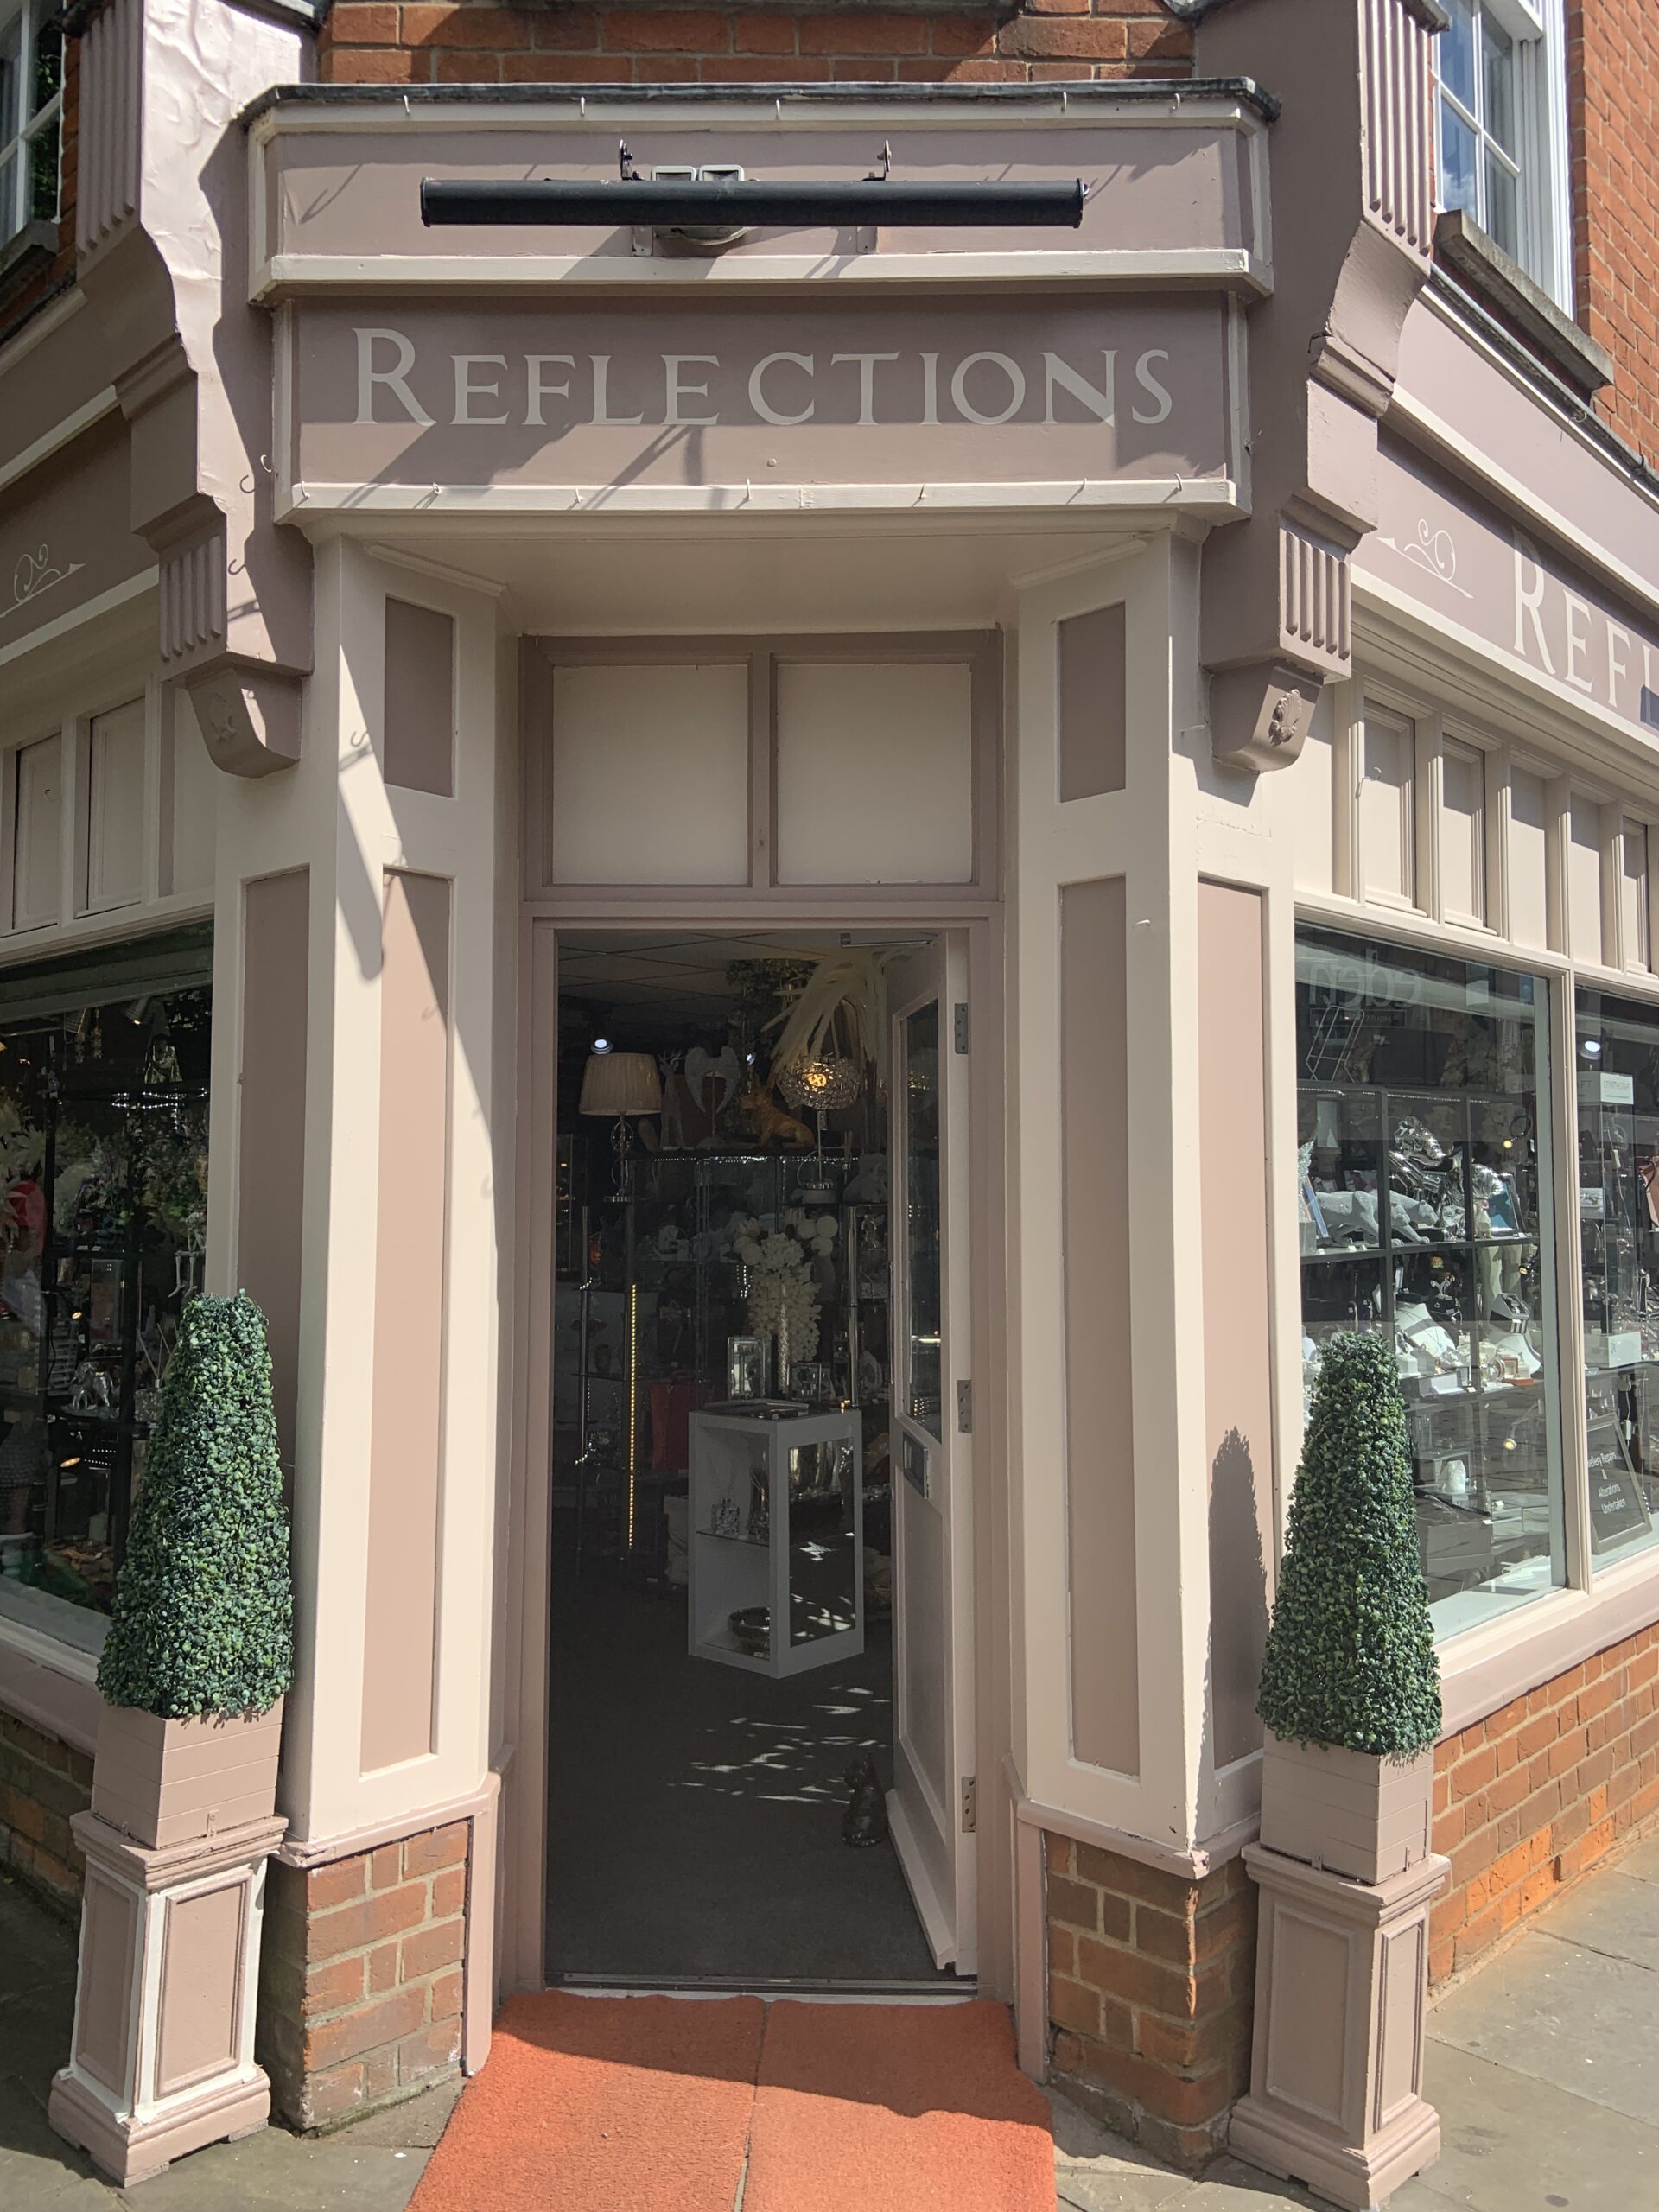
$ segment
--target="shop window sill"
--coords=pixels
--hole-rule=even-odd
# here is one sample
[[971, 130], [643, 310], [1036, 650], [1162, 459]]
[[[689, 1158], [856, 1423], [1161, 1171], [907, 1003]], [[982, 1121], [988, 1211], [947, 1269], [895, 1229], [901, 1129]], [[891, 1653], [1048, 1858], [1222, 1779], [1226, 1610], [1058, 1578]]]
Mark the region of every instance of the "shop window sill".
[[54, 1648], [69, 1670], [80, 1674], [95, 1666], [110, 1626], [106, 1615], [9, 1579], [0, 1580], [0, 1632], [8, 1628], [18, 1630], [32, 1643], [44, 1640]]
[[1462, 210], [1448, 210], [1438, 216], [1434, 238], [1436, 257], [1462, 282], [1480, 304], [1501, 317], [1573, 388], [1588, 397], [1613, 382], [1616, 365], [1607, 350], [1581, 330], [1498, 245]]

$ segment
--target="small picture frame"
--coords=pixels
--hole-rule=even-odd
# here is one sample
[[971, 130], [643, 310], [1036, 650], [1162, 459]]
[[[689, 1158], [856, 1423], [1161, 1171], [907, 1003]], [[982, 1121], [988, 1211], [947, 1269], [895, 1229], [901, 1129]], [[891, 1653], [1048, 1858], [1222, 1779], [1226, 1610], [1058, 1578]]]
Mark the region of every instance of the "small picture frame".
[[730, 1400], [762, 1399], [766, 1395], [766, 1339], [758, 1336], [733, 1336], [727, 1339], [727, 1395]]
[[822, 1362], [803, 1362], [794, 1363], [791, 1379], [792, 1397], [810, 1405], [826, 1404], [834, 1395], [830, 1367]]

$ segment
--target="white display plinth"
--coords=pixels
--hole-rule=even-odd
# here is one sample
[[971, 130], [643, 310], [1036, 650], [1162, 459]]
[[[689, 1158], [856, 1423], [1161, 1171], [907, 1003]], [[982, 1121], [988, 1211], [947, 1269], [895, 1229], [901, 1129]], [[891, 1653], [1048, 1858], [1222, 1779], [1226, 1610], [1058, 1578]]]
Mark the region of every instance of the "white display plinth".
[[[861, 1653], [864, 1636], [861, 1417], [855, 1409], [797, 1414], [726, 1410], [693, 1414], [690, 1427], [690, 1597], [688, 1643], [691, 1655], [780, 1678]], [[764, 1652], [746, 1650], [730, 1626], [734, 1612], [765, 1607], [771, 1633]]]

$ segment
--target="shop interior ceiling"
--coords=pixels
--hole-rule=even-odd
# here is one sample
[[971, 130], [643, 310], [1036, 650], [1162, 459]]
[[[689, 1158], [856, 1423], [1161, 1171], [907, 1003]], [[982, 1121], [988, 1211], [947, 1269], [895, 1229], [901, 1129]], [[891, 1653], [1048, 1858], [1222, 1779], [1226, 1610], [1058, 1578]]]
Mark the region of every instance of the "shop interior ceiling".
[[612, 933], [560, 937], [559, 977], [562, 1027], [568, 1031], [601, 1021], [614, 1044], [650, 1043], [662, 1034], [665, 1018], [678, 1030], [705, 1025], [724, 1028], [734, 997], [727, 970], [732, 962], [809, 957], [851, 943], [885, 949], [899, 955], [919, 946], [923, 939], [823, 931], [709, 936], [686, 931], [649, 935]]
[[560, 534], [555, 518], [503, 518], [486, 531], [448, 518], [440, 524], [376, 526], [373, 542], [389, 551], [430, 560], [503, 589], [502, 616], [509, 629], [541, 635], [753, 635], [993, 626], [1006, 616], [1010, 589], [1055, 569], [1122, 551], [1133, 529], [1015, 529], [993, 513], [976, 516], [969, 529], [957, 518], [885, 518], [880, 535], [852, 532], [841, 517], [821, 513], [762, 527], [722, 514], [715, 528], [583, 516], [580, 534]]

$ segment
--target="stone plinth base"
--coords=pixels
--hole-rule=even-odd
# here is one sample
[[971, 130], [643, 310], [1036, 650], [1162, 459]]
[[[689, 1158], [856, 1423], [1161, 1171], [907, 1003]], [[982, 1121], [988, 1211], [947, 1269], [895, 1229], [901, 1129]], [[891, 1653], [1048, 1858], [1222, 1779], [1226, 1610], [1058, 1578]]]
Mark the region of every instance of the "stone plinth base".
[[282, 1819], [261, 1820], [207, 1839], [159, 1850], [134, 1843], [92, 1812], [72, 1823], [87, 1865], [71, 2063], [54, 2078], [48, 2113], [54, 2128], [122, 2185], [160, 2172], [172, 2159], [219, 2139], [247, 2134], [264, 2124], [270, 2109], [270, 2085], [252, 2056], [260, 1926], [266, 1858], [286, 1831]]
[[1432, 1856], [1387, 1882], [1368, 1885], [1333, 1876], [1256, 1846], [1243, 1854], [1259, 1889], [1261, 1905], [1250, 2090], [1233, 2113], [1230, 2140], [1236, 2154], [1281, 2177], [1298, 2181], [1350, 2212], [1367, 2212], [1439, 2155], [1439, 2118], [1421, 2096], [1429, 1910], [1449, 1872], [1447, 1860]]

